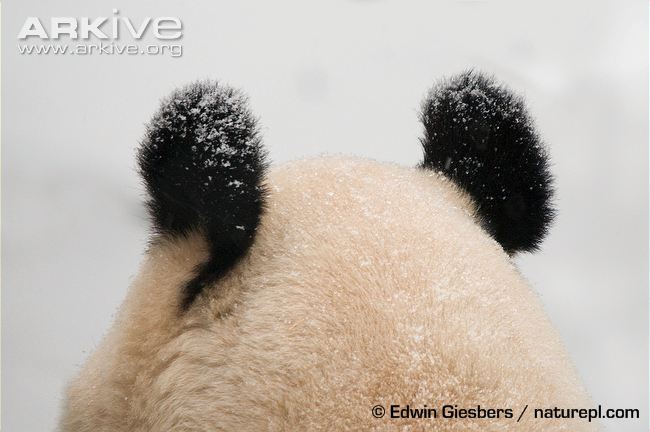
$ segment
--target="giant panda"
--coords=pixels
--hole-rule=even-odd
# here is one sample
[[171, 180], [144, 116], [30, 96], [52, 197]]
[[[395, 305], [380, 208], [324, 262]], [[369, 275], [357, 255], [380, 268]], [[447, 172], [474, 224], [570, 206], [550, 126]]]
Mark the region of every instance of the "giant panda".
[[415, 167], [407, 167], [354, 157], [332, 156], [301, 160], [271, 167], [246, 96], [240, 91], [215, 81], [200, 81], [177, 90], [167, 97], [148, 125], [138, 153], [139, 169], [147, 191], [152, 232], [144, 262], [109, 333], [68, 387], [59, 429], [63, 432], [391, 430], [478, 431], [592, 431], [598, 427], [585, 419], [535, 419], [535, 408], [589, 408], [590, 401], [539, 300], [513, 263], [513, 255], [537, 249], [554, 216], [552, 178], [547, 154], [522, 98], [492, 77], [472, 70], [438, 81], [426, 95], [421, 108], [423, 160]]

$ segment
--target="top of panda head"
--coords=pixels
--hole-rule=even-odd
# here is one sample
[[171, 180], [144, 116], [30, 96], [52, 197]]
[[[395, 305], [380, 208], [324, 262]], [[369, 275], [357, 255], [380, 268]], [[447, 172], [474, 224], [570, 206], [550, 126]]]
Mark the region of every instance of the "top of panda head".
[[[212, 80], [194, 83], [175, 91], [165, 99], [149, 124], [138, 155], [140, 171], [150, 197], [148, 203], [155, 230], [161, 235], [182, 235], [192, 230], [202, 230], [209, 244], [210, 259], [198, 268], [195, 277], [186, 285], [179, 302], [182, 310], [188, 309], [202, 290], [230, 270], [246, 253], [252, 244], [263, 212], [266, 195], [264, 181], [267, 164], [255, 118], [247, 105], [247, 98], [240, 92]], [[421, 141], [425, 153], [421, 168], [439, 171], [467, 192], [474, 200], [481, 223], [508, 253], [534, 250], [542, 239], [553, 216], [550, 200], [552, 189], [546, 154], [535, 131], [522, 99], [484, 75], [469, 71], [438, 82], [430, 91], [422, 106], [421, 117], [425, 131]]]

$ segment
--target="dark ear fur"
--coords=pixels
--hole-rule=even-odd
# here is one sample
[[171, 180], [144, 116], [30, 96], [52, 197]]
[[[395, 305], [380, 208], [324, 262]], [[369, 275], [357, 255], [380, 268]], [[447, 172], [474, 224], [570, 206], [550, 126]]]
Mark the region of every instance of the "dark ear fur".
[[183, 292], [181, 302], [183, 309], [187, 309], [205, 286], [213, 282], [231, 268], [246, 252], [252, 243], [263, 210], [264, 194], [263, 180], [266, 163], [255, 118], [247, 106], [247, 98], [238, 91], [213, 81], [202, 81], [187, 86], [174, 92], [164, 100], [149, 124], [138, 155], [139, 170], [150, 196], [148, 206], [155, 230], [162, 235], [181, 235], [193, 229], [201, 229], [205, 234], [210, 246], [210, 259], [198, 269], [196, 277], [188, 283]]
[[476, 203], [484, 227], [502, 246], [510, 254], [521, 251], [531, 251], [536, 249], [546, 233], [554, 215], [551, 200], [553, 190], [547, 155], [525, 106], [523, 99], [489, 77], [473, 71], [468, 71], [439, 82], [431, 89], [422, 106], [421, 117], [425, 131], [421, 141], [424, 151], [423, 167], [442, 172], [470, 194]]

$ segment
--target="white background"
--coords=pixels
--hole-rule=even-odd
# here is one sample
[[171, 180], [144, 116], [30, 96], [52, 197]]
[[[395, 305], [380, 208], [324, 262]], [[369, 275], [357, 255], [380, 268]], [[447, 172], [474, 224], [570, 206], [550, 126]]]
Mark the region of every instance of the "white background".
[[[559, 216], [541, 252], [518, 258], [522, 273], [531, 281], [560, 332], [594, 401], [612, 408], [640, 408], [645, 419], [607, 422], [609, 431], [637, 431], [647, 428], [648, 348], [648, 298], [647, 3], [642, 1], [373, 1], [139, 1], [4, 1], [2, 19], [2, 418], [5, 431], [43, 431], [55, 428], [63, 387], [102, 338], [137, 268], [148, 235], [141, 186], [135, 172], [134, 152], [146, 122], [163, 94], [196, 78], [218, 78], [247, 91], [263, 125], [265, 141], [274, 163], [320, 153], [347, 153], [409, 165], [418, 163], [421, 153], [418, 140], [421, 130], [416, 114], [422, 96], [436, 78], [472, 66], [492, 73], [525, 95], [551, 152], [557, 181]], [[184, 56], [19, 56], [17, 34], [27, 16], [40, 16], [46, 23], [51, 16], [111, 16], [113, 7], [136, 22], [147, 16], [178, 16], [184, 23]]]

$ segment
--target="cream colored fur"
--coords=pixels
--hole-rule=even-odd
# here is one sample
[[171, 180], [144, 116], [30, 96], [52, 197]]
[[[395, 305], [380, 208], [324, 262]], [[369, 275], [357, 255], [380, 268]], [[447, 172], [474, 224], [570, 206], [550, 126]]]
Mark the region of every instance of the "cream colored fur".
[[[201, 296], [188, 313], [179, 312], [180, 286], [191, 277], [193, 268], [207, 258], [206, 246], [199, 232], [184, 238], [161, 239], [152, 246], [110, 333], [70, 386], [60, 428], [64, 432], [379, 430], [494, 431], [585, 431], [597, 428], [583, 420], [533, 420], [533, 407], [589, 408], [590, 404], [556, 334], [535, 295], [497, 243], [478, 226], [471, 201], [446, 179], [432, 172], [349, 158], [324, 158], [287, 164], [270, 172], [268, 207], [250, 253], [230, 274]], [[514, 408], [514, 420], [374, 419], [370, 409], [378, 403], [438, 407], [445, 403], [468, 407]], [[531, 406], [520, 423], [514, 421], [526, 403]]]

